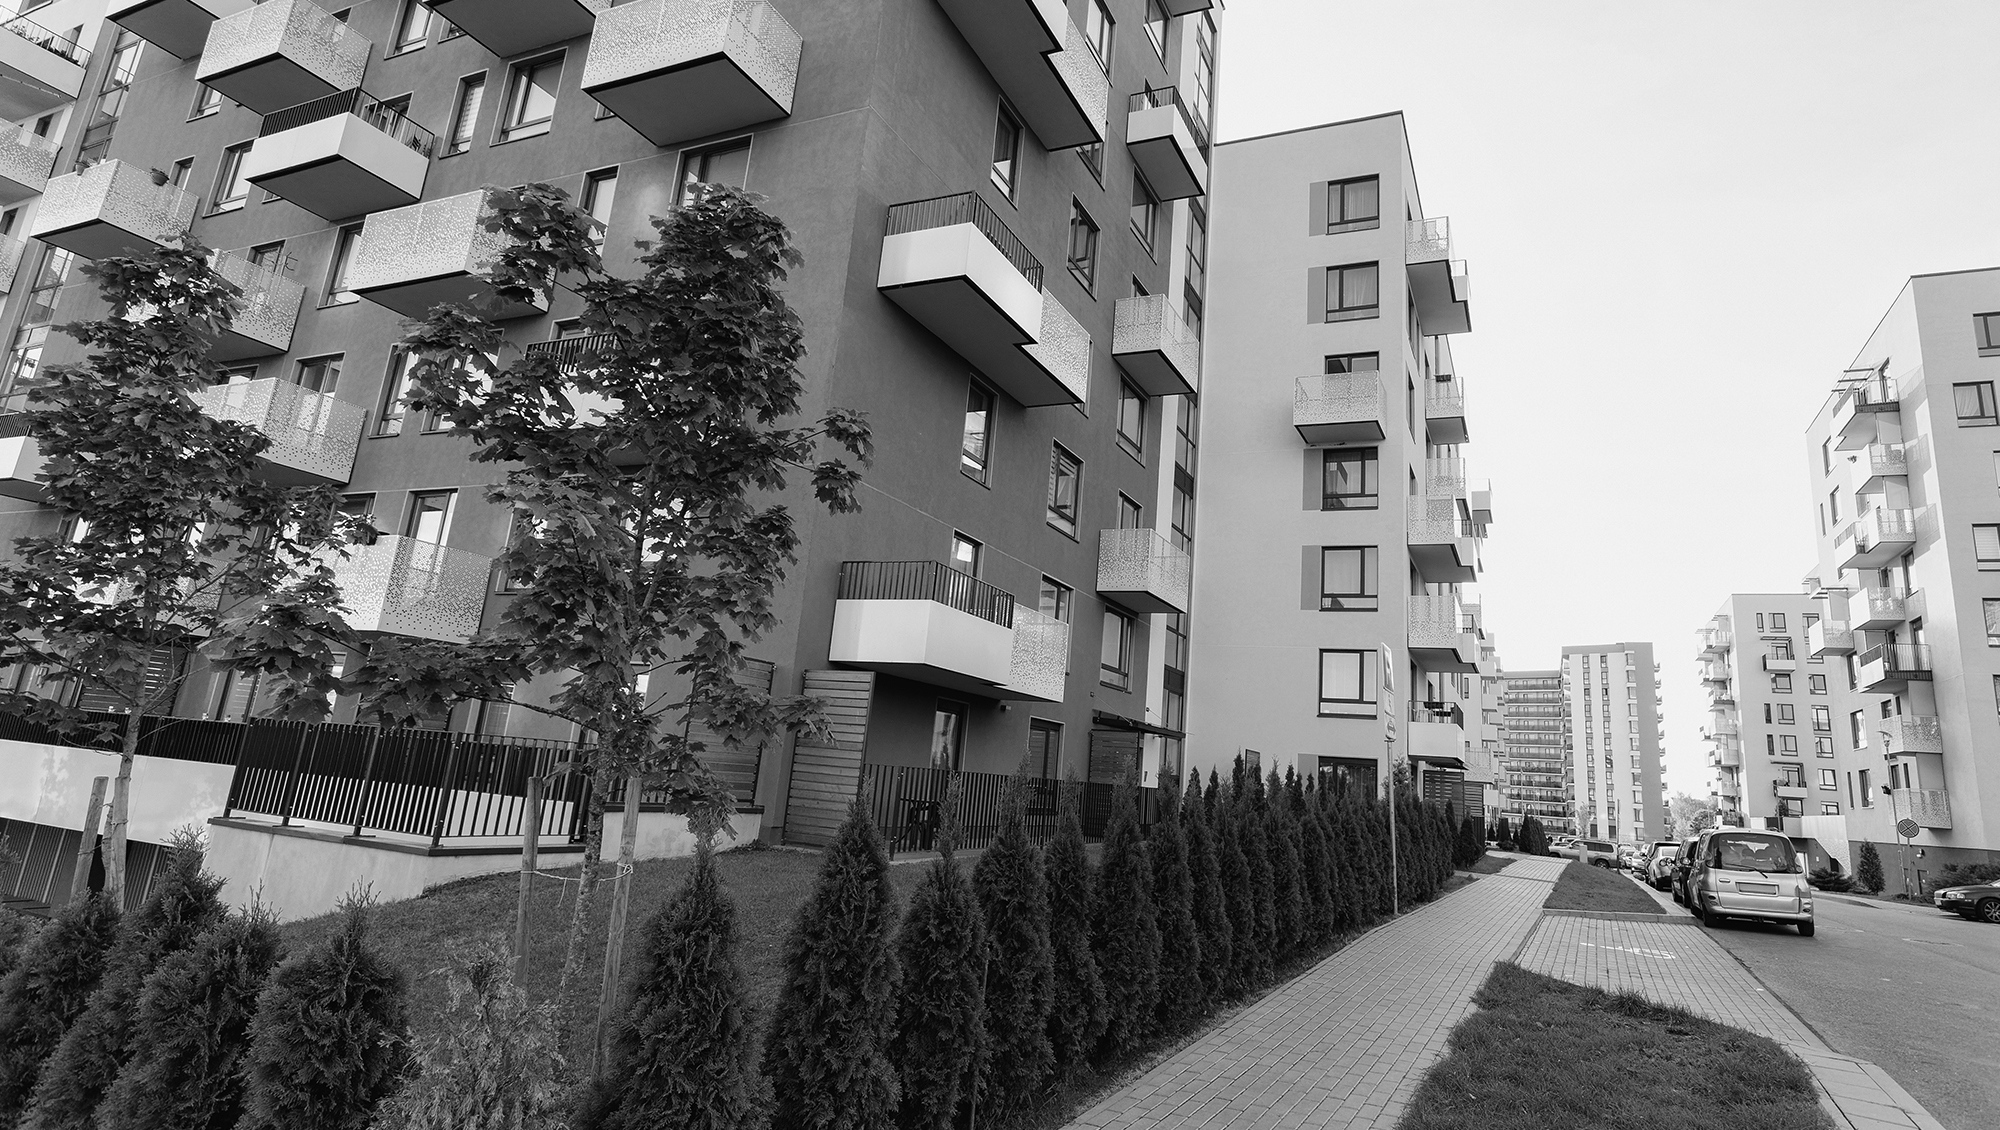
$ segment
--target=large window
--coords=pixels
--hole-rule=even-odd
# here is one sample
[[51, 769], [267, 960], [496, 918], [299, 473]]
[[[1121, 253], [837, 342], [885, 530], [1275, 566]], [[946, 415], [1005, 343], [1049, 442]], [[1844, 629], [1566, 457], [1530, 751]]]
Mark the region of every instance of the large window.
[[1094, 289], [1099, 228], [1079, 203], [1073, 200], [1067, 256], [1067, 265], [1070, 272], [1086, 289]]
[[683, 157], [680, 186], [675, 205], [685, 206], [699, 199], [701, 185], [721, 184], [740, 189], [747, 187], [747, 174], [751, 143], [748, 137], [690, 152]]
[[1995, 395], [1993, 381], [1958, 383], [1952, 385], [1957, 418], [1960, 426], [1992, 426], [2000, 423], [2000, 411], [1996, 411]]
[[1017, 187], [1024, 127], [1018, 118], [1004, 102], [998, 106], [991, 167], [991, 177], [994, 184], [1010, 199], [1014, 197]]
[[2000, 350], [2000, 312], [1974, 314], [1976, 344], [1979, 351]]
[[1043, 614], [1065, 623], [1071, 623], [1074, 604], [1074, 589], [1049, 576], [1043, 576], [1039, 587], [1038, 610]]
[[223, 151], [214, 193], [213, 211], [221, 211], [242, 206], [248, 196], [249, 186], [243, 176], [244, 162], [252, 146], [252, 142], [244, 142], [226, 147]]
[[565, 58], [560, 52], [516, 65], [512, 72], [505, 117], [500, 138], [505, 141], [547, 133], [551, 127]]
[[1101, 646], [1100, 684], [1124, 691], [1130, 687], [1132, 631], [1133, 621], [1121, 613], [1107, 608], [1103, 614], [1103, 632]]
[[989, 468], [995, 395], [977, 382], [969, 382], [961, 445], [961, 471], [966, 477], [985, 485], [989, 480]]
[[1816, 732], [1830, 733], [1832, 729], [1829, 707], [1822, 705], [1813, 705], [1812, 709], [1812, 727]]
[[455, 504], [456, 490], [412, 491], [402, 534], [415, 541], [433, 545], [446, 545]]
[[343, 359], [343, 355], [336, 354], [298, 361], [293, 381], [308, 391], [326, 394], [331, 394], [336, 391]]
[[443, 155], [452, 155], [468, 151], [472, 144], [478, 116], [483, 100], [486, 77], [484, 72], [461, 79], [456, 99], [451, 128]]
[[323, 305], [355, 302], [359, 296], [347, 289], [347, 283], [363, 225], [356, 224], [339, 228], [331, 258]]
[[1373, 447], [1326, 449], [1323, 455], [1322, 510], [1374, 509], [1379, 507], [1379, 472], [1378, 449]]
[[115, 128], [122, 114], [124, 100], [130, 92], [144, 44], [134, 32], [121, 28], [114, 42], [111, 60], [106, 70], [100, 92], [83, 133], [74, 168], [80, 170], [90, 167], [107, 156]]
[[1333, 182], [1327, 184], [1326, 211], [1326, 230], [1329, 234], [1341, 232], [1374, 228], [1379, 226], [1379, 179], [1373, 176]]
[[1325, 305], [1324, 316], [1326, 321], [1350, 320], [1376, 316], [1379, 312], [1379, 265], [1374, 263], [1330, 267], [1325, 270]]
[[1321, 611], [1377, 611], [1380, 601], [1379, 556], [1377, 546], [1335, 546], [1320, 548], [1319, 607]]
[[1325, 374], [1333, 375], [1362, 372], [1379, 372], [1379, 353], [1370, 352], [1346, 354], [1326, 355], [1323, 361]]
[[1061, 774], [1062, 724], [1042, 719], [1030, 719], [1028, 749], [1029, 773], [1043, 780], [1056, 780]]
[[1117, 438], [1120, 446], [1143, 461], [1146, 399], [1128, 383], [1121, 382], [1116, 425]]
[[1365, 650], [1321, 650], [1319, 654], [1318, 713], [1323, 716], [1340, 715], [1373, 715], [1377, 696], [1377, 678], [1374, 652]]
[[962, 764], [968, 709], [966, 703], [940, 698], [935, 705], [931, 750], [931, 764], [934, 769], [959, 770]]
[[1080, 483], [1083, 466], [1081, 460], [1058, 444], [1053, 447], [1047, 509], [1047, 521], [1049, 525], [1073, 537], [1077, 535], [1079, 516]]

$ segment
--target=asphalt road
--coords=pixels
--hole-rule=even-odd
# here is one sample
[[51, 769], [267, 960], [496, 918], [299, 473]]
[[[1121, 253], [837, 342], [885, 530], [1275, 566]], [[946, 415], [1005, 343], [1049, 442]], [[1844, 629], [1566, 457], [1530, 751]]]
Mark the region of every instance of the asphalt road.
[[1873, 1062], [1884, 1068], [1950, 1130], [1993, 1130], [2000, 1125], [2000, 959], [2000, 926], [1970, 922], [1932, 909], [1843, 900], [1822, 894], [1816, 901], [1817, 936], [1801, 939], [1792, 927], [1733, 921], [1709, 932], [1839, 1052]]

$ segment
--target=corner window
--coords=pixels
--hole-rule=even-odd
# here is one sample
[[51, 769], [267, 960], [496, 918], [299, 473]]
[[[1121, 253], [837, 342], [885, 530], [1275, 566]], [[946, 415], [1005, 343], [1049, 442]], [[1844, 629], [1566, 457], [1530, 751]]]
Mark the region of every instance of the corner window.
[[1015, 197], [1024, 127], [1018, 118], [1004, 102], [998, 106], [991, 167], [991, 179], [1008, 199]]
[[1957, 418], [1960, 426], [1993, 426], [2000, 423], [2000, 412], [1996, 412], [1996, 405], [1993, 381], [1957, 383], [1952, 386]]
[[460, 79], [451, 128], [444, 152], [446, 156], [466, 152], [471, 148], [478, 115], [482, 104], [486, 77], [483, 72]]
[[1320, 548], [1320, 611], [1375, 611], [1379, 609], [1379, 554], [1376, 546], [1337, 546]]
[[1067, 256], [1067, 265], [1070, 272], [1087, 290], [1094, 290], [1097, 244], [1100, 229], [1079, 203], [1073, 200]]
[[501, 133], [501, 141], [508, 141], [547, 133], [551, 127], [562, 73], [564, 56], [560, 53], [517, 64], [512, 72], [506, 112]]
[[1373, 262], [1326, 268], [1325, 276], [1325, 320], [1330, 322], [1377, 316], [1379, 312], [1379, 266]]
[[326, 298], [322, 305], [330, 305], [355, 302], [359, 296], [347, 289], [347, 283], [363, 225], [356, 224], [340, 228], [337, 234], [325, 290]]
[[679, 189], [675, 206], [682, 207], [695, 203], [701, 196], [701, 185], [721, 184], [740, 189], [747, 187], [747, 172], [751, 143], [749, 137], [686, 153], [683, 159]]
[[1130, 688], [1132, 619], [1108, 608], [1103, 612], [1100, 675], [1100, 684], [1124, 691]]
[[1375, 711], [1377, 681], [1375, 667], [1375, 654], [1371, 651], [1326, 649], [1319, 652], [1318, 713], [1322, 716], [1351, 715], [1372, 715]]
[[1322, 510], [1374, 509], [1379, 507], [1379, 472], [1378, 449], [1374, 447], [1327, 449], [1323, 457]]
[[1328, 234], [1375, 228], [1379, 226], [1379, 178], [1374, 176], [1329, 183], [1326, 188], [1326, 230]]
[[1117, 437], [1120, 447], [1143, 461], [1146, 399], [1128, 383], [1121, 383], [1117, 415]]
[[2000, 312], [1974, 314], [1974, 325], [1977, 348], [1981, 351], [2000, 350]]
[[252, 142], [243, 142], [224, 148], [219, 168], [214, 195], [214, 204], [211, 211], [221, 211], [241, 206], [248, 197], [249, 184], [243, 177], [244, 160], [251, 148]]
[[1053, 449], [1047, 508], [1047, 521], [1049, 525], [1074, 538], [1077, 534], [1079, 515], [1080, 481], [1083, 466], [1081, 460], [1057, 443]]
[[993, 411], [996, 399], [994, 394], [976, 382], [969, 382], [961, 445], [961, 471], [967, 477], [983, 485], [988, 483]]

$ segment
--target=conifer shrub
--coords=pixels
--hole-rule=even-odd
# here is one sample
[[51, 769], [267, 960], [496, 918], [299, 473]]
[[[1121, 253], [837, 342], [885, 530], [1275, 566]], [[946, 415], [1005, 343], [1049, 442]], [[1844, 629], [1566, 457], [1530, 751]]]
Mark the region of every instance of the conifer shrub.
[[962, 784], [955, 775], [944, 806], [945, 825], [939, 835], [940, 858], [931, 863], [913, 894], [896, 939], [903, 977], [897, 1027], [890, 1053], [900, 1072], [901, 1092], [899, 1121], [904, 1130], [952, 1130], [962, 1102], [970, 1099], [984, 1040], [984, 985], [988, 953], [983, 914], [972, 884], [954, 855]]
[[1140, 1049], [1151, 1034], [1160, 985], [1161, 935], [1152, 895], [1152, 871], [1137, 823], [1136, 790], [1129, 784], [1120, 784], [1116, 790], [1111, 817], [1105, 833], [1094, 908], [1092, 940], [1105, 995], [1105, 1027], [1098, 1051], [1104, 1061], [1113, 1061]]
[[1540, 856], [1550, 854], [1547, 836], [1539, 819], [1532, 815], [1526, 815], [1522, 819], [1516, 834], [1516, 840], [1519, 850], [1526, 854]]
[[1461, 822], [1459, 839], [1460, 866], [1466, 869], [1475, 865], [1483, 858], [1486, 850], [1482, 825], [1477, 818], [1469, 814]]
[[1496, 817], [1496, 822], [1491, 838], [1504, 850], [1514, 850], [1516, 842], [1512, 828], [1508, 819], [1503, 815]]
[[361, 1130], [368, 1125], [378, 1104], [394, 1088], [406, 1059], [406, 981], [403, 973], [385, 961], [368, 940], [370, 900], [359, 893], [344, 900], [342, 928], [332, 936], [286, 959], [271, 975], [258, 999], [244, 1063], [246, 1113], [237, 1130], [287, 1130], [308, 1125], [318, 1130]]
[[226, 916], [186, 948], [166, 956], [147, 979], [135, 1005], [130, 1034], [130, 1055], [98, 1107], [93, 1125], [98, 1130], [206, 1130], [235, 1127], [243, 1113], [243, 1060], [249, 1046], [252, 1018], [267, 980], [282, 955], [283, 946], [272, 914], [254, 905], [245, 912]]
[[1254, 794], [1262, 788], [1255, 774], [1248, 774], [1243, 792], [1232, 797], [1233, 818], [1236, 824], [1238, 841], [1248, 868], [1252, 934], [1248, 951], [1240, 951], [1239, 961], [1247, 962], [1248, 988], [1265, 985], [1271, 978], [1278, 952], [1275, 880], [1272, 864], [1272, 854], [1261, 810]]
[[15, 1125], [30, 1098], [45, 1060], [55, 1051], [69, 1025], [82, 1013], [101, 979], [107, 956], [118, 935], [122, 918], [117, 907], [105, 896], [91, 893], [66, 905], [24, 945], [0, 987], [0, 1126]]
[[[4, 983], [5, 978], [12, 969], [40, 926], [42, 919], [0, 908], [0, 983]], [[4, 870], [5, 860], [0, 858], [0, 870]]]
[[973, 868], [972, 883], [983, 911], [990, 954], [985, 991], [987, 1045], [981, 1066], [977, 1107], [997, 1120], [1017, 1110], [1042, 1091], [1054, 1072], [1054, 1051], [1048, 1030], [1054, 998], [1054, 969], [1049, 892], [1041, 851], [1029, 840], [1023, 819], [1026, 779], [1018, 774], [1008, 798], [999, 835]]
[[1230, 939], [1230, 961], [1223, 969], [1225, 996], [1235, 999], [1262, 984], [1258, 971], [1259, 945], [1256, 928], [1256, 910], [1252, 876], [1247, 853], [1243, 850], [1240, 824], [1233, 798], [1225, 791], [1211, 810], [1210, 826], [1214, 834], [1218, 864], [1218, 877]]
[[1219, 855], [1202, 794], [1190, 773], [1187, 795], [1179, 811], [1187, 845], [1191, 888], [1191, 907], [1199, 937], [1201, 958], [1200, 971], [1205, 1006], [1212, 1012], [1228, 995], [1228, 972], [1232, 964], [1232, 932], [1223, 889]]
[[1871, 894], [1878, 894], [1884, 887], [1886, 882], [1879, 852], [1873, 843], [1864, 841], [1860, 849], [1859, 856], [1855, 871], [1855, 878], [1862, 888]]
[[[372, 1130], [557, 1130], [564, 1095], [558, 1080], [563, 1063], [551, 1006], [530, 1006], [526, 992], [513, 980], [511, 955], [495, 936], [455, 946], [448, 967], [436, 973], [446, 979], [447, 1003], [436, 1033], [414, 1049], [404, 1084], [380, 1106]], [[699, 1117], [699, 1112], [678, 1112], [680, 1118]], [[664, 1120], [661, 1127], [691, 1124]]]
[[1201, 935], [1194, 914], [1194, 895], [1186, 832], [1178, 813], [1179, 787], [1164, 781], [1160, 789], [1161, 806], [1159, 822], [1153, 826], [1146, 848], [1152, 867], [1153, 898], [1161, 941], [1157, 996], [1153, 1030], [1165, 1035], [1185, 1031], [1208, 1011], [1201, 971], [1205, 961], [1200, 942]]
[[1321, 815], [1316, 804], [1304, 796], [1294, 801], [1294, 820], [1297, 827], [1301, 873], [1309, 913], [1305, 941], [1316, 946], [1330, 939], [1336, 931], [1334, 903], [1331, 885], [1331, 865]]
[[900, 968], [892, 938], [897, 913], [884, 845], [864, 806], [857, 801], [824, 856], [815, 887], [795, 919], [787, 940], [783, 976], [764, 1048], [763, 1071], [774, 1091], [773, 1124], [798, 1130], [882, 1130], [895, 1125], [901, 1086], [888, 1050], [896, 1032]]
[[1260, 797], [1259, 814], [1271, 863], [1275, 959], [1288, 958], [1298, 950], [1303, 940], [1307, 907], [1298, 848], [1298, 831], [1286, 804], [1282, 784], [1274, 768]]
[[1058, 1078], [1073, 1079], [1084, 1067], [1104, 1033], [1108, 1019], [1105, 991], [1092, 944], [1093, 924], [1096, 918], [1096, 879], [1088, 859], [1074, 792], [1068, 790], [1061, 809], [1057, 831], [1046, 850], [1053, 993], [1048, 1027]]

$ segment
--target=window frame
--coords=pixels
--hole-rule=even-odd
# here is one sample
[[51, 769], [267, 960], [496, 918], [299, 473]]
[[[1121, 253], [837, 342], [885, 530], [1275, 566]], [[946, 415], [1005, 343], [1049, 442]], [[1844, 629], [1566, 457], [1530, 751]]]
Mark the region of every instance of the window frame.
[[363, 223], [337, 226], [320, 307], [327, 307], [352, 304], [359, 301], [360, 295], [343, 288], [351, 270], [353, 253], [363, 230]]
[[[221, 151], [209, 215], [237, 210], [247, 205], [251, 184], [242, 176], [245, 162], [256, 139], [252, 139], [225, 146]], [[241, 191], [234, 196], [224, 195], [230, 188], [240, 185]]]
[[[1098, 675], [1099, 685], [1122, 691], [1131, 691], [1133, 627], [1133, 618], [1125, 613], [1107, 605], [1103, 610], [1101, 623], [1104, 633], [1100, 641], [1100, 663]], [[1116, 667], [1106, 662], [1106, 655], [1114, 638], [1116, 642]]]
[[1084, 41], [1093, 57], [1108, 76], [1112, 51], [1115, 41], [1115, 22], [1104, 0], [1086, 0], [1084, 22], [1081, 29], [1084, 34]]
[[[991, 480], [994, 425], [998, 399], [997, 394], [975, 378], [968, 378], [968, 388], [959, 458], [959, 468], [962, 475], [983, 487], [991, 488]], [[975, 434], [973, 420], [976, 415], [982, 418], [978, 430], [978, 452], [974, 453], [972, 441]], [[984, 399], [984, 407], [977, 407], [980, 398]]]
[[[566, 50], [558, 50], [513, 63], [510, 67], [506, 100], [496, 124], [496, 135], [491, 144], [498, 145], [545, 135], [551, 132], [559, 105], [562, 83], [566, 73]], [[548, 114], [544, 117], [517, 120], [517, 116], [526, 113], [530, 99], [533, 75], [550, 66], [555, 67], [556, 77], [551, 91]]]
[[195, 96], [186, 120], [192, 122], [219, 113], [225, 100], [220, 91], [203, 83], [196, 82], [195, 87]]
[[[345, 352], [324, 353], [297, 359], [292, 367], [291, 383], [308, 391], [328, 395], [337, 391], [345, 357]], [[331, 368], [331, 387], [308, 388], [304, 379], [306, 372], [316, 367]], [[322, 380], [322, 385], [328, 383]]]
[[[1382, 272], [1379, 261], [1369, 261], [1325, 266], [1324, 301], [1323, 321], [1334, 322], [1380, 317]], [[1348, 304], [1346, 298], [1348, 274], [1372, 271], [1374, 300], [1367, 303]]]
[[[1954, 382], [1952, 386], [1954, 407], [1957, 425], [1963, 427], [2000, 426], [2000, 405], [1996, 405], [1994, 386], [1995, 382], [1989, 381]], [[1977, 401], [1978, 414], [1972, 415], [1965, 414], [1960, 390], [1970, 390]]]
[[407, 419], [408, 373], [409, 351], [399, 347], [392, 347], [379, 396], [376, 420], [369, 431], [370, 438], [387, 438], [403, 434]]
[[[1371, 174], [1366, 176], [1348, 178], [1326, 182], [1324, 203], [1326, 210], [1325, 235], [1380, 228], [1381, 218], [1380, 174]], [[1375, 207], [1372, 215], [1348, 214], [1348, 189], [1372, 182], [1375, 187]]]
[[1141, 172], [1135, 168], [1133, 174], [1133, 200], [1129, 212], [1131, 230], [1149, 257], [1157, 258], [1162, 201]]
[[[1380, 476], [1380, 447], [1375, 445], [1323, 449], [1320, 478], [1320, 511], [1380, 510], [1381, 489]], [[1361, 479], [1362, 491], [1343, 494], [1331, 493], [1328, 488], [1329, 472], [1335, 463], [1359, 463], [1361, 467]], [[1339, 499], [1364, 499], [1372, 501], [1357, 503], [1335, 502]], [[1365, 489], [1372, 485], [1373, 491]]]
[[[1114, 418], [1114, 429], [1119, 448], [1143, 464], [1145, 460], [1145, 439], [1147, 408], [1147, 397], [1128, 381], [1121, 380], [1119, 398]], [[1136, 432], [1127, 432], [1128, 412], [1133, 415]]]
[[[1069, 238], [1065, 251], [1067, 271], [1089, 292], [1094, 295], [1102, 229], [1079, 200], [1073, 198], [1069, 229]], [[1079, 257], [1077, 250], [1078, 236], [1080, 229], [1084, 234], [1085, 253]]]
[[[681, 208], [698, 201], [701, 195], [693, 191], [697, 185], [727, 183], [706, 179], [710, 169], [706, 165], [719, 155], [743, 152], [743, 184], [730, 186], [747, 190], [753, 152], [754, 135], [746, 134], [705, 145], [684, 150], [680, 157], [675, 185], [674, 208]], [[697, 164], [702, 164], [702, 179], [690, 179]]]
[[[435, 12], [422, 0], [405, 0], [402, 8], [398, 11], [389, 36], [385, 39], [384, 58], [392, 58], [419, 50], [429, 45], [436, 18]], [[408, 37], [413, 16], [421, 13], [420, 31], [413, 37]]]
[[470, 151], [476, 139], [479, 114], [484, 110], [484, 93], [489, 81], [489, 71], [482, 71], [461, 76], [458, 81], [452, 106], [449, 129], [440, 152], [440, 158], [459, 155]]
[[[1990, 523], [1972, 523], [1972, 542], [1977, 570], [1992, 571], [2000, 570], [2000, 524]], [[1989, 544], [1982, 546], [1982, 538]]]
[[[1082, 483], [1085, 463], [1082, 459], [1059, 442], [1053, 442], [1052, 447], [1049, 487], [1046, 503], [1046, 525], [1073, 540], [1077, 540], [1081, 522]], [[1070, 495], [1066, 507], [1062, 506], [1059, 487], [1066, 477], [1070, 485]]]
[[[1330, 545], [1319, 547], [1318, 561], [1319, 581], [1318, 612], [1380, 612], [1381, 597], [1380, 552], [1378, 545]], [[1359, 554], [1358, 567], [1360, 589], [1352, 592], [1336, 592], [1329, 589], [1329, 555], [1350, 552]]]
[[2000, 311], [1974, 313], [1975, 348], [1980, 356], [2000, 356]]
[[[955, 529], [952, 534], [950, 552], [946, 562], [952, 568], [976, 580], [980, 578], [983, 570], [985, 545], [983, 541]], [[969, 554], [960, 554], [961, 547], [969, 548]], [[966, 559], [969, 555], [970, 569], [965, 567]]]
[[[1321, 717], [1375, 716], [1380, 695], [1380, 679], [1375, 667], [1375, 651], [1368, 649], [1323, 649], [1318, 649], [1318, 659], [1316, 692], [1318, 701], [1317, 714]], [[1329, 681], [1327, 663], [1331, 656], [1355, 657], [1354, 689], [1359, 697], [1349, 698], [1327, 694]], [[1336, 672], [1337, 676], [1345, 678], [1346, 672]]]
[[[1015, 201], [1019, 190], [1024, 138], [1026, 133], [1025, 124], [1003, 97], [997, 100], [992, 160], [988, 171], [992, 183], [1010, 203]], [[1008, 171], [1003, 175], [1001, 168], [1003, 161], [1001, 147], [1005, 129], [1011, 126], [1012, 136], [1004, 161]]]

